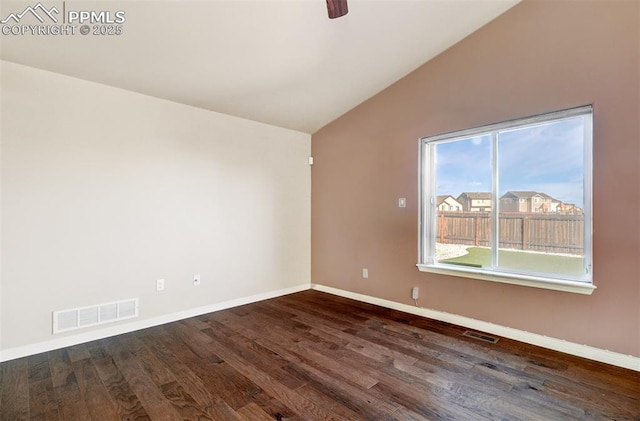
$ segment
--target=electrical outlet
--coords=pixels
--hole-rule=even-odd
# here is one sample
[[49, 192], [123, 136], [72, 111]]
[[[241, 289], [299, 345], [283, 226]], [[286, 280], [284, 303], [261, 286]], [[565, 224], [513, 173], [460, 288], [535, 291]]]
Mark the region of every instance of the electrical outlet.
[[406, 198], [399, 198], [398, 201], [398, 207], [401, 208], [406, 208], [407, 205]]
[[157, 280], [156, 281], [156, 291], [161, 291], [165, 289], [165, 280], [163, 279], [159, 279]]
[[193, 285], [195, 286], [199, 286], [201, 282], [201, 275], [199, 274], [195, 274], [193, 277]]
[[419, 288], [417, 287], [413, 287], [412, 290], [412, 299], [417, 300], [419, 296]]
[[368, 278], [369, 273], [367, 268], [363, 268], [362, 271], [362, 277], [366, 279]]

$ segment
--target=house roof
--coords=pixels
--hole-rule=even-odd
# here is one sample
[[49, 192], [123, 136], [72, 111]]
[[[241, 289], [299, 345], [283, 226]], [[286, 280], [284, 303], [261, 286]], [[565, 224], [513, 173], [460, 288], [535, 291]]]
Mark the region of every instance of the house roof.
[[489, 192], [463, 192], [457, 197], [459, 198], [463, 196], [465, 196], [470, 199], [476, 199], [484, 200], [491, 199], [491, 193]]
[[561, 201], [556, 199], [551, 196], [544, 193], [539, 193], [542, 197], [550, 199], [555, 202], [561, 202]]
[[449, 198], [450, 198], [459, 205], [461, 204], [457, 201], [457, 199], [450, 195], [440, 195], [438, 196], [437, 197], [437, 204], [438, 206], [448, 199]]
[[501, 198], [512, 196], [512, 197], [521, 198], [530, 198], [536, 195], [540, 195], [540, 194], [534, 191], [509, 191], [504, 194]]
[[[66, 13], [73, 11], [109, 11], [111, 18], [119, 11], [125, 12], [121, 35], [85, 37], [77, 32], [71, 36], [1, 36], [0, 59], [209, 110], [311, 134], [389, 86], [517, 4], [520, 0], [446, 1], [376, 1], [350, 0], [348, 15], [329, 20], [325, 0], [168, 1], [133, 1], [93, 2], [76, 0], [67, 4]], [[35, 2], [2, 2], [0, 21], [20, 14]], [[60, 19], [65, 12], [58, 1], [46, 7]], [[25, 14], [20, 23], [25, 25], [42, 23], [30, 14]]]
[[546, 199], [550, 199], [556, 202], [562, 202], [558, 200], [547, 194], [534, 191], [509, 191], [501, 196], [501, 199], [507, 197], [523, 198], [526, 199], [531, 198], [536, 195]]

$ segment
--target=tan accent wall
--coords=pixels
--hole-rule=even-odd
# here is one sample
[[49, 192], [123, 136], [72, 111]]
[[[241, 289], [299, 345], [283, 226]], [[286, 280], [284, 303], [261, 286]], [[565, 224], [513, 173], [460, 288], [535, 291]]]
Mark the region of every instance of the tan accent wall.
[[[525, 1], [374, 97], [312, 135], [312, 149], [315, 160], [312, 176], [312, 282], [411, 305], [411, 287], [419, 285], [421, 306], [630, 355], [640, 356], [640, 190], [639, 186], [640, 130], [640, 1]], [[590, 296], [419, 272], [416, 267], [418, 235], [417, 161], [418, 138], [586, 104], [594, 104], [594, 282], [598, 289]], [[407, 208], [397, 208], [397, 197], [407, 197]], [[361, 268], [369, 268], [369, 279], [361, 279]], [[624, 206], [610, 206], [623, 198]]]

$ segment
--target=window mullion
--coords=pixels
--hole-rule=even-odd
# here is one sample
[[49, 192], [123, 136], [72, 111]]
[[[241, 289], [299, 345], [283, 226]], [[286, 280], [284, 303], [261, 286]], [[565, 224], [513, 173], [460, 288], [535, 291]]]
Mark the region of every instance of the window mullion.
[[491, 211], [491, 234], [490, 238], [491, 256], [491, 264], [493, 269], [497, 268], [499, 264], [498, 257], [499, 238], [498, 199], [498, 149], [498, 132], [494, 131], [492, 134], [491, 161], [492, 178]]
[[436, 163], [435, 144], [427, 144], [421, 143], [420, 149], [422, 156], [420, 174], [420, 187], [421, 193], [425, 199], [420, 201], [421, 208], [420, 213], [421, 235], [423, 239], [420, 243], [420, 247], [419, 251], [422, 261], [431, 264], [435, 263], [436, 247], [435, 241], [436, 219], [436, 185], [435, 181], [436, 171]]
[[590, 278], [592, 275], [592, 235], [593, 231], [592, 204], [593, 151], [593, 117], [591, 113], [583, 117], [583, 126], [584, 134], [583, 138], [584, 146], [583, 156], [584, 156], [583, 166], [584, 170], [583, 181], [583, 237], [584, 275]]

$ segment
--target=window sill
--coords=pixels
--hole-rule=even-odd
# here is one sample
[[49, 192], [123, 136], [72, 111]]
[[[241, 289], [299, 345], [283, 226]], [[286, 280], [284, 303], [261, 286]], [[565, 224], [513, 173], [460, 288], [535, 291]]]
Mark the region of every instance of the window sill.
[[530, 287], [546, 289], [587, 295], [591, 295], [596, 286], [590, 283], [575, 281], [545, 278], [541, 277], [518, 275], [507, 275], [469, 269], [453, 269], [446, 267], [421, 264], [417, 264], [418, 269], [422, 272], [426, 272], [489, 281]]

